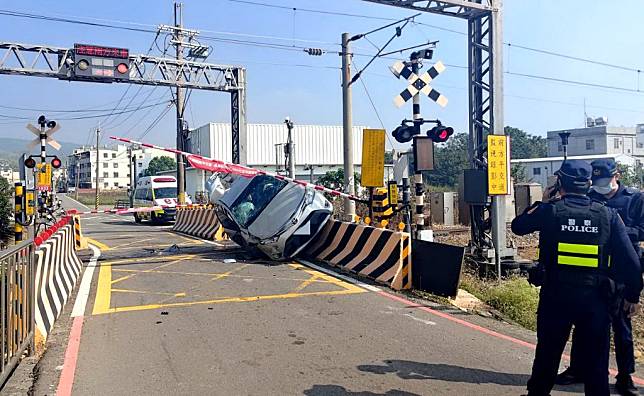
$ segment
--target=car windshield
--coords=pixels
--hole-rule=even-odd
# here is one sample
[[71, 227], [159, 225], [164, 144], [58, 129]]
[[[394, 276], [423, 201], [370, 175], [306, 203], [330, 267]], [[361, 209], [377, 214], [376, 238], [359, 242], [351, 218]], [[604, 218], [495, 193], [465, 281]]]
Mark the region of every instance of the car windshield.
[[177, 198], [177, 188], [175, 187], [163, 187], [161, 188], [155, 188], [154, 191], [154, 198], [156, 199], [171, 198]]
[[254, 178], [236, 201], [231, 208], [232, 213], [238, 224], [242, 227], [247, 227], [287, 183], [284, 181], [278, 180], [270, 176], [261, 175]]

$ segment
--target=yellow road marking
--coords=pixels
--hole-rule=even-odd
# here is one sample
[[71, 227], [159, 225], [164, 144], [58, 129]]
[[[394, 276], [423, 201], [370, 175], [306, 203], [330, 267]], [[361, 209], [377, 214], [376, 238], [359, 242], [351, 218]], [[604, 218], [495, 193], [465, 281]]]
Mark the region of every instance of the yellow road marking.
[[296, 270], [300, 270], [309, 274], [325, 280], [330, 283], [332, 283], [348, 290], [365, 290], [358, 286], [341, 280], [333, 277], [329, 275], [307, 268], [300, 264], [291, 263], [290, 266]]
[[111, 285], [122, 281], [128, 279], [132, 278], [136, 276], [141, 273], [147, 273], [153, 270], [155, 270], [163, 268], [184, 260], [189, 259], [195, 257], [193, 255], [189, 255], [182, 258], [171, 261], [148, 270], [141, 270], [141, 271], [137, 273], [133, 273], [129, 275], [124, 276], [115, 280], [111, 281]]
[[[288, 281], [299, 281], [301, 282], [308, 281], [312, 283], [335, 283], [325, 280], [308, 278], [304, 279], [300, 278], [268, 277], [249, 275], [240, 275], [230, 274], [226, 277], [257, 279], [283, 280]], [[176, 275], [198, 276], [211, 277], [221, 275], [224, 273], [195, 272], [186, 272], [162, 270], [150, 270], [145, 273], [152, 273]], [[112, 272], [122, 272], [131, 273], [143, 272], [143, 270], [116, 268], [112, 268]]]
[[343, 290], [319, 292], [301, 293], [293, 293], [270, 295], [265, 295], [249, 297], [233, 297], [223, 298], [201, 301], [160, 304], [155, 304], [135, 306], [129, 306], [112, 308], [104, 312], [93, 313], [96, 314], [137, 311], [155, 309], [174, 307], [185, 307], [195, 305], [214, 304], [230, 302], [247, 302], [260, 301], [274, 299], [288, 299], [301, 297], [314, 296], [345, 295], [368, 292], [366, 290], [359, 288], [356, 290]]
[[317, 275], [313, 275], [308, 279], [304, 281], [299, 285], [295, 288], [293, 292], [297, 292], [302, 290], [308, 286], [313, 282], [319, 278]]
[[193, 243], [196, 241], [200, 243], [201, 245], [201, 241], [197, 239], [190, 238], [179, 234], [172, 231], [164, 231], [175, 237], [177, 237], [189, 242]]
[[177, 259], [187, 257], [194, 257], [191, 255], [182, 254], [184, 255], [170, 255], [164, 256], [142, 257], [124, 259], [108, 260], [103, 262], [102, 265], [107, 265], [111, 266], [117, 264], [134, 263], [138, 262], [147, 263], [154, 263], [160, 261], [164, 262], [168, 259]]
[[87, 239], [88, 243], [92, 244], [99, 248], [99, 249], [104, 251], [112, 249], [110, 247], [103, 243], [89, 237], [87, 237]]
[[93, 315], [109, 312], [110, 310], [111, 288], [111, 266], [107, 265], [106, 266], [104, 262], [100, 267], [96, 296], [93, 309]]
[[118, 289], [112, 288], [111, 291], [112, 292], [129, 293], [140, 294], [161, 295], [166, 296], [181, 297], [185, 297], [187, 293], [180, 292], [182, 293], [167, 293], [163, 292], [145, 291], [126, 289]]

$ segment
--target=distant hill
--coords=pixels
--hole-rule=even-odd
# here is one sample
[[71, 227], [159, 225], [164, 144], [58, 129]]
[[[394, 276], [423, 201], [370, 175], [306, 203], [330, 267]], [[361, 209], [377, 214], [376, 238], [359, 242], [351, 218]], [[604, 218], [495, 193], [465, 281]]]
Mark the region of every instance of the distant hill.
[[[8, 162], [11, 167], [15, 169], [17, 168], [17, 160], [22, 153], [34, 154], [35, 155], [39, 154], [39, 146], [31, 150], [28, 149], [29, 140], [10, 138], [6, 138], [0, 137], [0, 160], [5, 160], [1, 162]], [[60, 151], [58, 151], [49, 146], [47, 152], [51, 155], [56, 155], [65, 163], [67, 156], [71, 154], [75, 148], [81, 146], [80, 144], [60, 141], [59, 142], [62, 146]]]

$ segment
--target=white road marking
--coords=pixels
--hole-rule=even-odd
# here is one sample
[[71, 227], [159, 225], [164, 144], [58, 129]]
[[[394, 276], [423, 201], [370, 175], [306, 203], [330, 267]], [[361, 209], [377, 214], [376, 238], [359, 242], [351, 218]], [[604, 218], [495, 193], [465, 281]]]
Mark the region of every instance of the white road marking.
[[324, 268], [310, 262], [306, 260], [300, 259], [296, 259], [301, 263], [318, 271], [326, 274], [343, 280], [373, 292], [378, 292], [382, 290], [377, 287], [370, 285], [350, 277], [345, 276], [333, 271]]
[[413, 315], [409, 313], [405, 313], [404, 316], [406, 316], [416, 321], [423, 323], [427, 325], [436, 325], [436, 323], [432, 321], [422, 319], [418, 318]]
[[65, 195], [64, 198], [69, 200], [86, 209], [87, 210], [92, 210], [89, 207], [83, 204], [67, 195]]
[[101, 254], [101, 250], [90, 244], [89, 245], [93, 252], [93, 256], [84, 272], [76, 299], [72, 310], [71, 317], [76, 317], [84, 315], [87, 302], [90, 293], [90, 289], [94, 271], [97, 265], [97, 261]]

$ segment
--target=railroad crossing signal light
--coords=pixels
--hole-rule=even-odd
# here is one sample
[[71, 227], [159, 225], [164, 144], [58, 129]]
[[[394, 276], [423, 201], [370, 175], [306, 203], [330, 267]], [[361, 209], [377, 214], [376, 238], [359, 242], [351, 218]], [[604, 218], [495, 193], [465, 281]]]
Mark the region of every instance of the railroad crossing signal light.
[[54, 157], [51, 161], [51, 166], [55, 169], [61, 168], [62, 162], [58, 157]]
[[36, 162], [32, 157], [28, 157], [24, 162], [25, 167], [32, 169], [33, 168], [36, 166]]
[[451, 127], [447, 127], [440, 125], [438, 125], [431, 129], [427, 132], [427, 136], [431, 138], [435, 143], [439, 143], [446, 142], [449, 138], [454, 132], [454, 129]]
[[400, 143], [405, 143], [409, 142], [414, 138], [412, 137], [420, 133], [419, 129], [415, 126], [411, 126], [402, 124], [402, 125], [397, 127], [392, 133], [393, 137]]
[[130, 65], [129, 60], [129, 51], [126, 49], [80, 44], [75, 44], [73, 52], [73, 72], [76, 77], [86, 78], [94, 80], [111, 80], [115, 79], [122, 80], [129, 80]]

